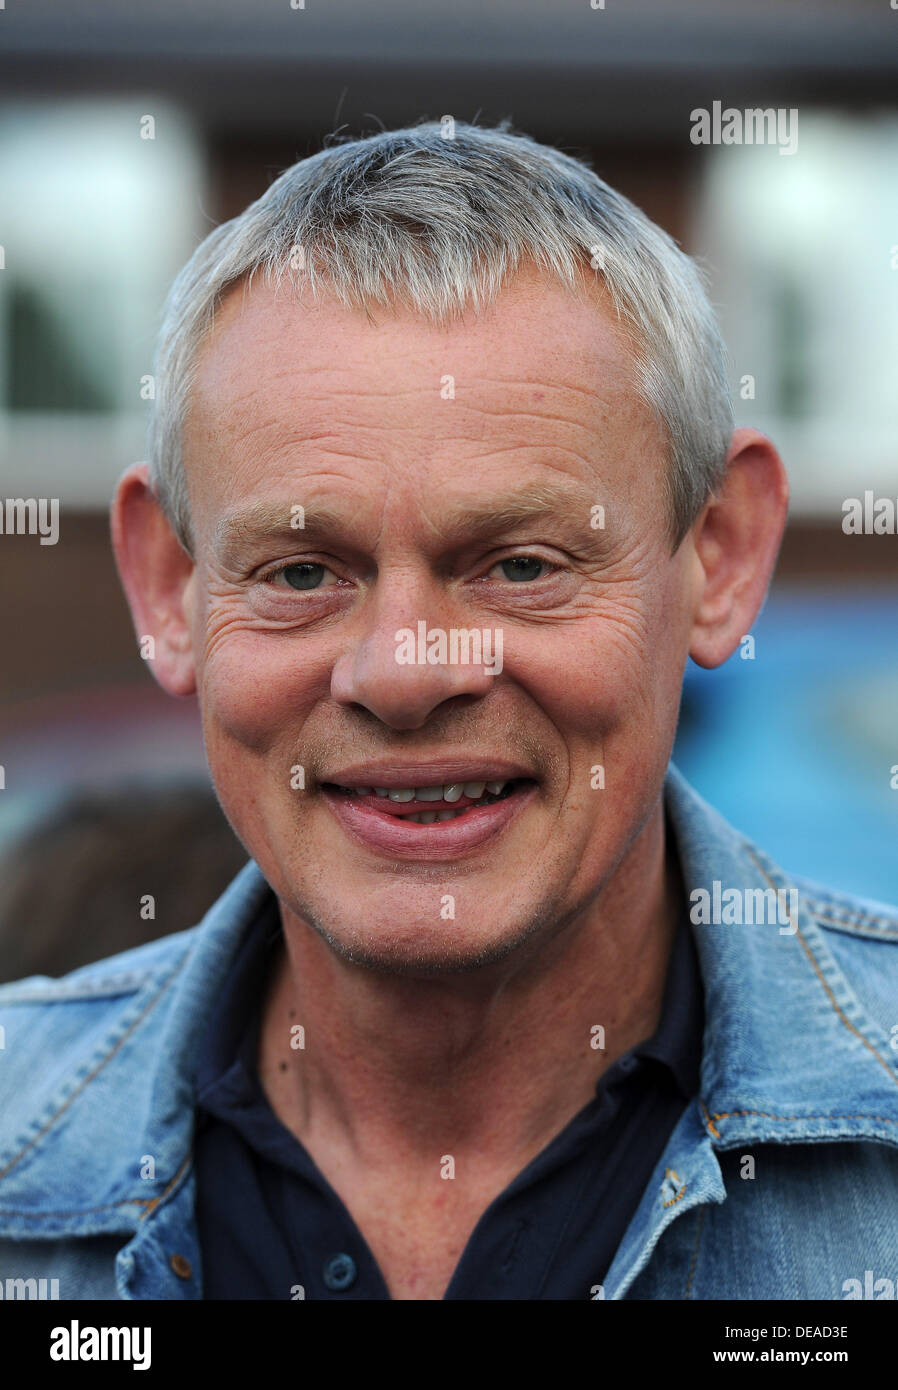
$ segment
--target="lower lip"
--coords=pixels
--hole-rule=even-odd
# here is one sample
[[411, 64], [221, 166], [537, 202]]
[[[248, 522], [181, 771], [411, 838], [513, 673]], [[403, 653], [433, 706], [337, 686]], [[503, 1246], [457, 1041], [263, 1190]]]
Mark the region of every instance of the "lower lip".
[[452, 859], [487, 842], [505, 830], [536, 794], [536, 786], [531, 784], [520, 788], [502, 800], [481, 806], [473, 806], [462, 815], [450, 821], [436, 822], [426, 825], [400, 818], [382, 810], [367, 798], [360, 798], [322, 790], [324, 800], [345, 830], [371, 849], [409, 857], [437, 860]]

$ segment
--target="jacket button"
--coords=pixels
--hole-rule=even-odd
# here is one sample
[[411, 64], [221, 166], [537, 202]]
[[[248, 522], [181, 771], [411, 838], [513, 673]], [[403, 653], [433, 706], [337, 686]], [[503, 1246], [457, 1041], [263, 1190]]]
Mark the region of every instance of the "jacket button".
[[323, 1277], [325, 1285], [331, 1290], [342, 1291], [352, 1286], [356, 1279], [357, 1273], [356, 1265], [352, 1257], [344, 1253], [340, 1253], [329, 1258], [325, 1263], [323, 1270]]
[[182, 1279], [189, 1279], [192, 1275], [192, 1267], [190, 1262], [185, 1256], [175, 1253], [170, 1258], [170, 1266], [176, 1276]]

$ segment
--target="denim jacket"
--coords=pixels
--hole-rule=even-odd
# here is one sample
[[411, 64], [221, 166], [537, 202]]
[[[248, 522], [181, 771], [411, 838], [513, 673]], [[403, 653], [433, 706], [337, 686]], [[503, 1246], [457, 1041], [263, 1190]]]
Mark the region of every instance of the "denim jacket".
[[[706, 1013], [700, 1095], [682, 1113], [602, 1284], [583, 1289], [585, 1299], [829, 1299], [894, 1297], [898, 1274], [898, 910], [791, 879], [702, 800], [671, 764], [663, 794], [678, 848], [704, 984]], [[216, 995], [247, 927], [268, 887], [251, 861], [196, 927], [52, 979], [40, 975], [0, 987], [0, 1290], [70, 1299], [200, 1299], [204, 1293], [194, 1211], [195, 1179], [191, 1158], [194, 1101], [193, 1060]], [[49, 1282], [9, 1287], [10, 1279]]]

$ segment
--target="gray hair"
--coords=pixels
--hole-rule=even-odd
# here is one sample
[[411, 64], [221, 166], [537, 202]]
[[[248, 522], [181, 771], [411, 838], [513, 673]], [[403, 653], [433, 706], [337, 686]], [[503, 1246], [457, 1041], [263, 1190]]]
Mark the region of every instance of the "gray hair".
[[180, 443], [198, 354], [225, 291], [260, 270], [277, 286], [286, 274], [303, 277], [315, 297], [319, 291], [355, 308], [398, 301], [436, 325], [489, 304], [526, 259], [579, 293], [585, 269], [603, 281], [633, 350], [637, 390], [665, 431], [670, 453], [666, 475], [671, 544], [675, 550], [720, 480], [734, 423], [724, 344], [697, 264], [635, 206], [577, 159], [510, 130], [507, 121], [490, 130], [446, 119], [350, 140], [333, 139], [322, 151], [291, 166], [250, 207], [206, 236], [175, 280], [164, 308], [155, 364], [156, 394], [149, 432], [150, 483], [185, 550], [194, 545]]

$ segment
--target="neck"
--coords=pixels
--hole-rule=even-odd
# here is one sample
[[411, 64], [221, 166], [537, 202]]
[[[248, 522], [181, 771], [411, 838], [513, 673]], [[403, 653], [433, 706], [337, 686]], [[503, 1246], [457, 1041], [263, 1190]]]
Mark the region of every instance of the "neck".
[[[383, 976], [340, 959], [312, 929], [281, 906], [285, 949], [274, 971], [264, 1005], [258, 1060], [260, 1079], [279, 1118], [311, 1149], [336, 1145], [356, 1162], [376, 1167], [434, 1165], [434, 1146], [448, 1145], [454, 1155], [488, 1153], [490, 1165], [516, 1172], [592, 1099], [598, 1079], [616, 1058], [654, 1032], [660, 1015], [668, 959], [682, 901], [678, 867], [666, 842], [661, 802], [597, 902], [522, 962], [507, 959], [481, 972], [426, 980]], [[306, 1048], [292, 1051], [290, 1027], [299, 1021], [305, 1029]]]

